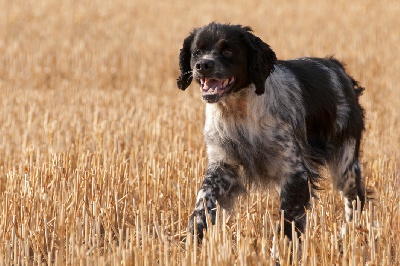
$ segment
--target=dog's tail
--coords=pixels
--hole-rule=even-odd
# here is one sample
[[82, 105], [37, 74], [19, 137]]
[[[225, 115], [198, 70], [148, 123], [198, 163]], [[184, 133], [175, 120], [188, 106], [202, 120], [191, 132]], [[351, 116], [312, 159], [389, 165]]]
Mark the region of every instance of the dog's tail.
[[[351, 81], [356, 94], [357, 98], [360, 97], [365, 89], [365, 88], [359, 85], [358, 80], [357, 82], [354, 78], [347, 74], [349, 77]], [[326, 58], [329, 60], [344, 71], [346, 72], [345, 68], [345, 64], [332, 56], [330, 56]]]

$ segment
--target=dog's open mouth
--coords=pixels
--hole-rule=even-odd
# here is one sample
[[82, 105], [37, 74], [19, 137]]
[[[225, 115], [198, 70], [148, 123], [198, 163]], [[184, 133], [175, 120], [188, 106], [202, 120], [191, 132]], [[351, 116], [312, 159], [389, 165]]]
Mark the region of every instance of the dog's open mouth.
[[203, 78], [200, 79], [200, 83], [202, 94], [202, 99], [210, 103], [217, 102], [224, 93], [230, 89], [233, 85], [235, 81], [235, 77], [231, 77], [226, 79]]

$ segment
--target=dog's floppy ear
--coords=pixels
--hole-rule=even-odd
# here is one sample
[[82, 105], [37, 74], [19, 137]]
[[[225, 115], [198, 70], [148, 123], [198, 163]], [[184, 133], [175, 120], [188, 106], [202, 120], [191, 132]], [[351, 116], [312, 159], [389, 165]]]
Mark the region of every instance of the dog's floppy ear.
[[265, 91], [265, 82], [273, 68], [274, 65], [277, 59], [275, 54], [273, 50], [265, 43], [259, 38], [251, 33], [251, 29], [246, 26], [247, 33], [246, 31], [245, 37], [248, 46], [249, 58], [249, 62], [248, 69], [251, 81], [255, 84], [256, 90], [256, 94], [259, 95], [263, 94]]
[[194, 39], [195, 34], [194, 30], [188, 37], [184, 39], [183, 45], [182, 49], [180, 49], [179, 59], [180, 75], [177, 80], [177, 85], [179, 89], [184, 90], [189, 86], [192, 81], [193, 76], [191, 67], [190, 63], [191, 57], [191, 46]]

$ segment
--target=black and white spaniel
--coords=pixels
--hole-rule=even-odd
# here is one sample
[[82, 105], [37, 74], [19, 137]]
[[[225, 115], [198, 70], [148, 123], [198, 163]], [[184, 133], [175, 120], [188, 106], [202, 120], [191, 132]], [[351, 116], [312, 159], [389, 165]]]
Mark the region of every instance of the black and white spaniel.
[[216, 216], [216, 201], [223, 208], [229, 209], [240, 194], [250, 185], [262, 188], [269, 184], [274, 184], [278, 189], [280, 196], [280, 209], [284, 211], [285, 222], [283, 231], [287, 237], [292, 238], [291, 224], [293, 220], [298, 232], [304, 232], [306, 218], [305, 211], [310, 205], [310, 197], [319, 177], [321, 167], [327, 166], [332, 176], [334, 187], [343, 192], [345, 199], [345, 216], [347, 221], [352, 220], [353, 210], [352, 202], [359, 198], [362, 207], [365, 201], [365, 188], [363, 184], [359, 160], [360, 143], [364, 126], [364, 115], [358, 99], [363, 90], [353, 78], [347, 74], [342, 64], [334, 58], [300, 58], [292, 60], [278, 60], [273, 50], [259, 38], [254, 35], [249, 27], [212, 23], [203, 27], [194, 29], [184, 41], [179, 57], [180, 73], [177, 84], [180, 89], [185, 90], [193, 80], [199, 84], [202, 98], [206, 103], [206, 115], [204, 136], [207, 147], [208, 167], [201, 187], [197, 195], [196, 204], [190, 219], [189, 229], [193, 234], [195, 226], [200, 239], [207, 227], [205, 211], [209, 213], [213, 224]]

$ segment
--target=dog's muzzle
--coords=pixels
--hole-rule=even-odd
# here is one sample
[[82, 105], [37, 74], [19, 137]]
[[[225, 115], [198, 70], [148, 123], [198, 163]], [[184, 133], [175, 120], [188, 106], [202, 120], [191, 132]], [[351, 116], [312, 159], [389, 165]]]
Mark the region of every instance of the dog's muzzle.
[[204, 100], [210, 103], [214, 103], [219, 101], [219, 100], [224, 94], [226, 92], [232, 87], [235, 81], [235, 77], [231, 77], [226, 79], [203, 78], [200, 79], [200, 83], [202, 95], [203, 100]]

